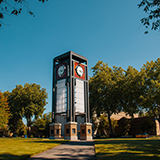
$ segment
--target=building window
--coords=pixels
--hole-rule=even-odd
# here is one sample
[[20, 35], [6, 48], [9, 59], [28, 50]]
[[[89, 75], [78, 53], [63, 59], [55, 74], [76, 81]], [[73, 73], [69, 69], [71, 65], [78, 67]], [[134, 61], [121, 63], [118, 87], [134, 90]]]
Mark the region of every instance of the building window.
[[73, 127], [72, 132], [74, 135], [75, 133], [75, 129]]
[[57, 134], [59, 134], [59, 129], [57, 129]]
[[85, 134], [85, 129], [82, 129], [82, 134]]
[[52, 134], [54, 134], [54, 130], [52, 128], [51, 133]]
[[69, 134], [69, 129], [66, 129], [66, 134]]
[[89, 128], [88, 130], [88, 134], [90, 134], [91, 133]]

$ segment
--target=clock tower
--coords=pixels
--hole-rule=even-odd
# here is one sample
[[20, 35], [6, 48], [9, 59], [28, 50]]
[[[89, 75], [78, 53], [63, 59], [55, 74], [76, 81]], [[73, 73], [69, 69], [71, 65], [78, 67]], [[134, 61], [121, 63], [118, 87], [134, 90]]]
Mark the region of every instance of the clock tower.
[[[52, 124], [50, 124], [50, 137], [55, 138], [61, 138], [62, 130], [64, 138], [72, 140], [77, 140], [77, 134], [79, 131], [80, 135], [80, 139], [89, 140], [93, 139], [92, 138], [92, 125], [90, 122], [89, 96], [88, 71], [88, 62], [87, 58], [84, 57], [71, 51], [68, 52], [54, 58], [53, 63], [53, 83], [52, 106]], [[80, 124], [77, 120], [77, 117], [83, 117], [84, 121]], [[80, 126], [80, 129], [77, 133], [77, 124]], [[60, 120], [60, 117], [63, 117], [64, 121]]]

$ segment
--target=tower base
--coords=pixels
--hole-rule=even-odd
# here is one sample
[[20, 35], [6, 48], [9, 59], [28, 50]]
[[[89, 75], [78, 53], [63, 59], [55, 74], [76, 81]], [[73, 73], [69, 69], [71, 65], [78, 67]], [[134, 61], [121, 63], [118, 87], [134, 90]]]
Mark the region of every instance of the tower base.
[[61, 124], [59, 123], [52, 123], [51, 125], [50, 123], [49, 132], [50, 130], [49, 134], [50, 133], [49, 139], [61, 139]]
[[88, 141], [93, 139], [92, 136], [92, 124], [90, 123], [82, 123], [84, 124], [80, 124], [80, 140], [88, 140]]
[[65, 128], [64, 131], [65, 132], [64, 135], [64, 139], [77, 140], [77, 122], [69, 122], [65, 124], [64, 127]]

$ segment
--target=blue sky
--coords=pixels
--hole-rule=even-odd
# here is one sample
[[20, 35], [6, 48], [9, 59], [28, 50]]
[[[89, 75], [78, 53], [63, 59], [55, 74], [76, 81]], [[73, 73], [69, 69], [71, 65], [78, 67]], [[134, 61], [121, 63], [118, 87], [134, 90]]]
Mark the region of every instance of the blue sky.
[[[34, 12], [35, 17], [30, 16], [25, 9], [19, 16], [6, 16], [3, 22], [8, 25], [3, 25], [0, 29], [0, 90], [3, 92], [8, 90], [11, 91], [18, 84], [24, 85], [26, 83], [36, 83], [41, 85], [41, 87], [46, 88], [48, 95], [48, 104], [45, 112], [51, 112], [52, 82], [52, 66], [53, 58], [70, 50], [88, 58], [89, 64], [89, 69], [95, 65], [98, 60], [102, 60], [111, 67], [114, 65], [126, 69], [130, 65], [138, 69], [147, 61], [155, 60], [160, 56], [159, 52], [160, 48], [160, 32], [156, 32], [152, 31], [147, 35], [144, 34], [145, 28], [141, 25], [140, 20], [145, 14], [143, 13], [142, 9], [138, 9], [137, 5], [141, 0], [61, 0], [50, 0], [45, 3], [29, 0], [30, 9]], [[89, 76], [93, 76], [91, 70], [89, 70]]]

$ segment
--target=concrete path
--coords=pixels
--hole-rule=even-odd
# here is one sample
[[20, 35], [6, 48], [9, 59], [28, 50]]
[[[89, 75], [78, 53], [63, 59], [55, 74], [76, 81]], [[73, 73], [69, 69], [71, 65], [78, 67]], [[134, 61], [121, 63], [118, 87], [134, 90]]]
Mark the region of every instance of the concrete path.
[[53, 148], [39, 154], [28, 159], [29, 160], [83, 160], [96, 160], [95, 152], [94, 148], [94, 144], [93, 141], [71, 141]]

